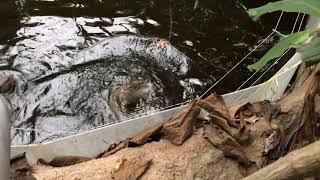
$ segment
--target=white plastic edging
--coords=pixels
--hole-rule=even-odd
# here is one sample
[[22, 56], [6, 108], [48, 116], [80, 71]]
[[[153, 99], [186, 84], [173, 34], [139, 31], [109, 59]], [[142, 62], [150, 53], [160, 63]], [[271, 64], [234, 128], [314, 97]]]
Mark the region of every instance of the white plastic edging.
[[0, 134], [0, 160], [1, 164], [0, 173], [1, 180], [9, 180], [9, 176], [10, 160], [10, 120], [8, 111], [7, 106], [7, 102], [3, 96], [1, 94], [0, 97], [0, 129], [1, 127]]

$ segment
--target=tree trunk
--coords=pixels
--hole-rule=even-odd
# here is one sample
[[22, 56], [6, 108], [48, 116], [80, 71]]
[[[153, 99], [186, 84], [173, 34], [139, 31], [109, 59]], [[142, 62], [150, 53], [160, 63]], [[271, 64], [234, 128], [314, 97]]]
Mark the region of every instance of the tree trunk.
[[320, 141], [311, 144], [305, 147], [298, 150], [292, 152], [273, 163], [252, 174], [244, 179], [245, 180], [282, 180], [301, 179], [318, 175], [320, 174]]

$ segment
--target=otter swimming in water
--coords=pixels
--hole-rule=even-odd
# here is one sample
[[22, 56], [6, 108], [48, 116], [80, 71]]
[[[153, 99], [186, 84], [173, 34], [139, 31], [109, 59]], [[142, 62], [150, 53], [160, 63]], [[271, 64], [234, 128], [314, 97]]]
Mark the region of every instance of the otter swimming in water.
[[16, 81], [14, 77], [12, 76], [14, 75], [9, 75], [7, 76], [0, 76], [0, 93], [4, 93], [11, 92], [13, 91], [16, 85]]
[[139, 100], [147, 98], [150, 94], [152, 90], [152, 87], [145, 82], [137, 81], [132, 81], [122, 86], [113, 88], [111, 95], [112, 100], [116, 102], [118, 104], [119, 108], [122, 112], [127, 113], [136, 107], [136, 105], [141, 101]]
[[[43, 131], [36, 133], [29, 131], [20, 132], [20, 130], [12, 131], [12, 144], [26, 144], [43, 142], [69, 135], [66, 133], [46, 132], [55, 129], [71, 132], [84, 131], [90, 128], [126, 120], [160, 108], [179, 100], [185, 89], [179, 85], [179, 81], [184, 80], [193, 74], [191, 59], [167, 42], [161, 41], [157, 38], [149, 38], [132, 36], [117, 36], [106, 39], [88, 48], [77, 51], [61, 57], [54, 55], [55, 59], [59, 59], [59, 63], [39, 58], [41, 61], [26, 62], [28, 58], [22, 55], [17, 57], [13, 64], [15, 71], [11, 71], [6, 74], [14, 74], [17, 81], [17, 90], [10, 94], [5, 94], [10, 101], [13, 111], [13, 127], [29, 127], [31, 123], [36, 128], [43, 129]], [[42, 61], [51, 65], [41, 63]]]

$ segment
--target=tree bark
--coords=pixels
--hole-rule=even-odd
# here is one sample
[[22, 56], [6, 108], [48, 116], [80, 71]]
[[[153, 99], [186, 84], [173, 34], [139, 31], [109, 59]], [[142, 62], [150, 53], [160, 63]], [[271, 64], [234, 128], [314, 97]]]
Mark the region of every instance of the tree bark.
[[298, 150], [292, 152], [273, 163], [250, 175], [243, 179], [246, 180], [282, 180], [297, 179], [301, 179], [315, 176], [320, 174], [320, 141], [311, 144], [305, 147]]

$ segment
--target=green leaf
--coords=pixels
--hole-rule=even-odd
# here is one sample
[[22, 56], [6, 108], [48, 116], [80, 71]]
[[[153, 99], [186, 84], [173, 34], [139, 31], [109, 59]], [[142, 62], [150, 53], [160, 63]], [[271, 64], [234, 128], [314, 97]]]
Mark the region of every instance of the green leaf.
[[251, 71], [255, 70], [258, 71], [262, 68], [269, 62], [274, 59], [279, 57], [288, 49], [294, 46], [304, 42], [309, 38], [311, 33], [315, 31], [316, 30], [309, 30], [311, 29], [307, 30], [296, 33], [290, 35], [285, 38], [281, 39], [278, 43], [274, 45], [274, 47], [265, 54], [259, 61], [254, 64], [248, 66], [248, 69]]
[[305, 62], [306, 66], [310, 66], [316, 64], [320, 62], [320, 37], [314, 37], [311, 42], [307, 44], [302, 45], [297, 48], [297, 51], [301, 53], [302, 59]]
[[320, 17], [320, 0], [284, 0], [276, 2], [270, 3], [269, 3], [263, 6], [257, 8], [249, 9], [248, 12], [249, 16], [254, 20], [256, 20], [261, 16], [264, 14], [282, 10], [282, 11], [289, 12], [299, 12], [311, 15]]

